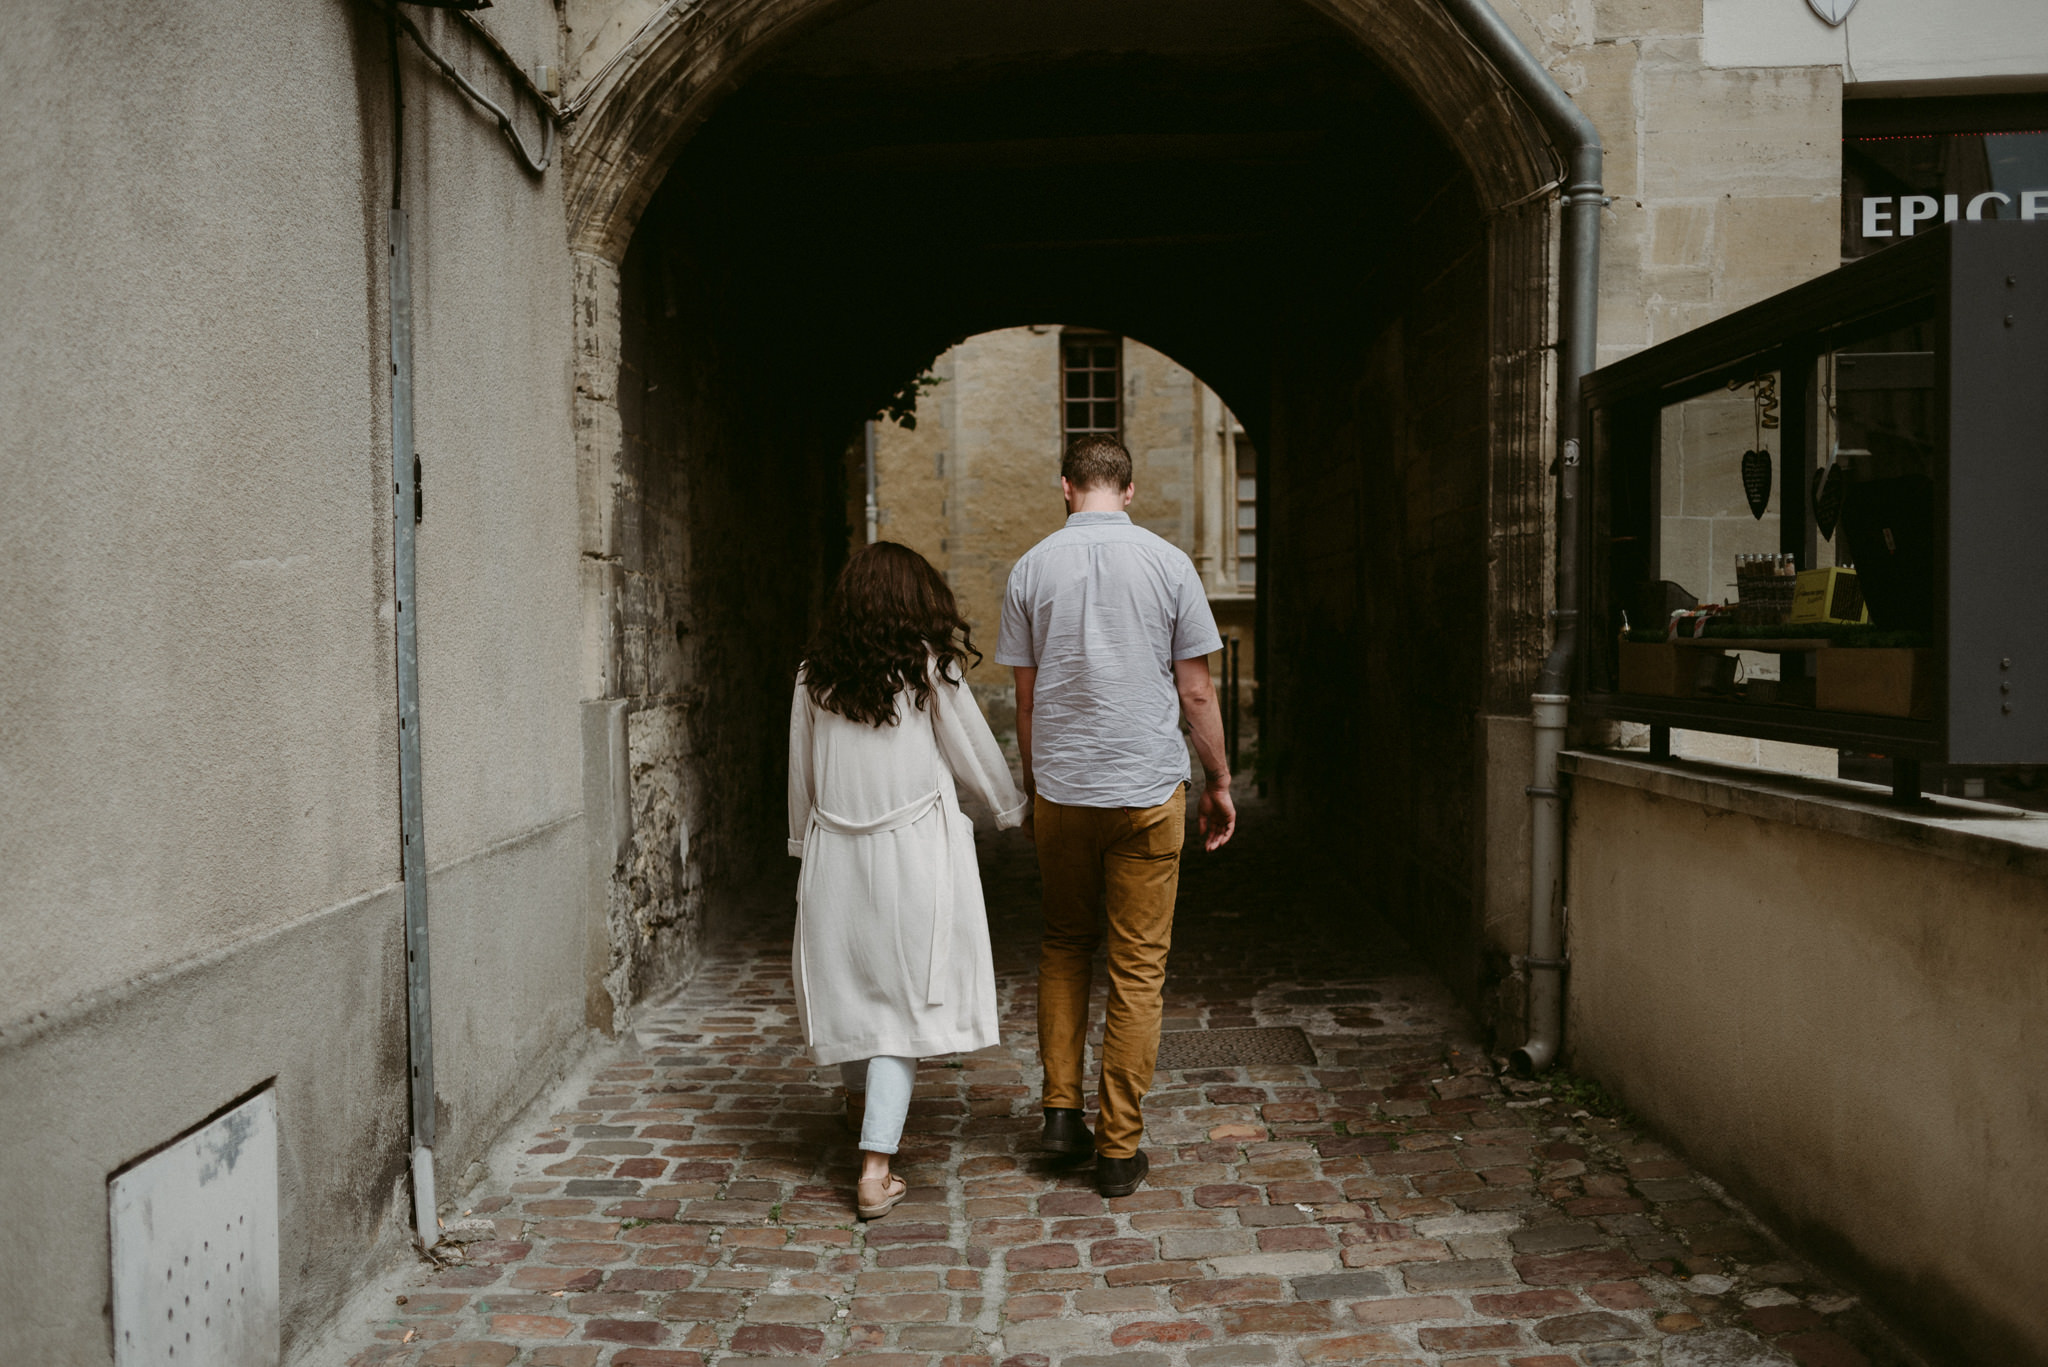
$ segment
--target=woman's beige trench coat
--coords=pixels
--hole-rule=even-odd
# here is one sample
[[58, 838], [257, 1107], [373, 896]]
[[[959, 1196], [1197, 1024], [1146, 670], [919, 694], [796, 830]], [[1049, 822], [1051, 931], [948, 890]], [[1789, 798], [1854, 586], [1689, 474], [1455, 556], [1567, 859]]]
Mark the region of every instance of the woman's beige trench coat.
[[1021, 824], [1027, 800], [1014, 787], [1006, 761], [968, 688], [935, 675], [930, 710], [920, 710], [909, 688], [896, 697], [898, 724], [874, 728], [816, 706], [799, 677], [792, 708], [789, 769], [789, 853], [803, 859], [793, 963], [797, 1007], [812, 1057], [822, 1065], [886, 1055], [915, 1058], [977, 1050], [999, 1042], [992, 958], [971, 822], [960, 808], [962, 789], [988, 806], [1000, 828]]

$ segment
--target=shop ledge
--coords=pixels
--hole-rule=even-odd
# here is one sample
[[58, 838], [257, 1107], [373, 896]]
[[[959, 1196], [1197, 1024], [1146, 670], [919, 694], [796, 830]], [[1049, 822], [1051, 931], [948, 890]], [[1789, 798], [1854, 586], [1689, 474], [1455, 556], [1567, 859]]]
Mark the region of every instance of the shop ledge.
[[1573, 750], [1560, 754], [1560, 769], [1578, 782], [1606, 783], [1780, 824], [1929, 853], [1960, 862], [2048, 880], [2048, 815], [1958, 798], [1932, 797], [1907, 809], [1891, 805], [1889, 787], [1843, 779], [1823, 779], [1770, 770], [1683, 759], [1652, 761], [1639, 751]]

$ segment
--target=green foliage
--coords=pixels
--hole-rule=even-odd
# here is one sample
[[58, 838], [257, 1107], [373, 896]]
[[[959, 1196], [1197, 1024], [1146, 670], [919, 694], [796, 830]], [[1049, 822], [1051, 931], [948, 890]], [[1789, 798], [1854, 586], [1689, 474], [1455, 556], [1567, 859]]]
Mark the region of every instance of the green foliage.
[[1597, 1081], [1558, 1068], [1542, 1078], [1543, 1085], [1556, 1103], [1568, 1112], [1582, 1110], [1598, 1117], [1615, 1120], [1624, 1124], [1634, 1124], [1634, 1118], [1625, 1105]]
[[922, 397], [936, 389], [945, 381], [926, 369], [904, 383], [874, 415], [876, 420], [888, 420], [906, 430], [914, 430], [917, 426], [916, 409]]

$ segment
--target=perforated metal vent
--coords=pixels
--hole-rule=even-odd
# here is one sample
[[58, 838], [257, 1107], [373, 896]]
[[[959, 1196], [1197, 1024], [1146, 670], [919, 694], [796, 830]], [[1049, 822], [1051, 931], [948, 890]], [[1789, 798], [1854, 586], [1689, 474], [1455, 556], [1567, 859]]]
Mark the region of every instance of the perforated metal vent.
[[1313, 1047], [1300, 1029], [1293, 1027], [1272, 1027], [1195, 1031], [1171, 1031], [1162, 1033], [1157, 1069], [1166, 1070], [1267, 1065], [1314, 1065], [1317, 1060]]
[[279, 1360], [277, 1130], [274, 1092], [266, 1090], [114, 1178], [109, 1187], [116, 1367], [189, 1363], [196, 1367], [275, 1367]]

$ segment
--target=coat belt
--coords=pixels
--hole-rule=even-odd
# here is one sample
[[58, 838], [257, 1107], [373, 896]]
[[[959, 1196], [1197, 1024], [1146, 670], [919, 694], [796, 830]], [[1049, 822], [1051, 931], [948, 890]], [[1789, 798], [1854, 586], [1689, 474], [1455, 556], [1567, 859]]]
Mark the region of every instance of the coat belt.
[[[906, 805], [869, 821], [858, 822], [812, 807], [808, 830], [851, 836], [869, 836], [907, 828], [936, 810], [940, 817], [944, 852], [943, 867], [936, 871], [925, 991], [926, 1005], [934, 1007], [944, 1005], [943, 972], [950, 955], [951, 924], [953, 919], [949, 902], [954, 883], [954, 833], [949, 813], [944, 810], [944, 789], [936, 789]], [[804, 867], [806, 891], [813, 862], [806, 852]]]

